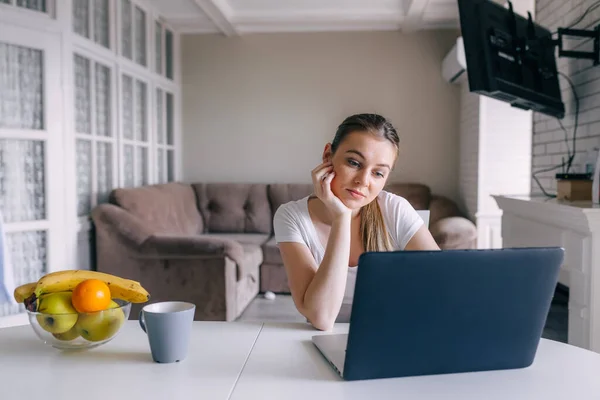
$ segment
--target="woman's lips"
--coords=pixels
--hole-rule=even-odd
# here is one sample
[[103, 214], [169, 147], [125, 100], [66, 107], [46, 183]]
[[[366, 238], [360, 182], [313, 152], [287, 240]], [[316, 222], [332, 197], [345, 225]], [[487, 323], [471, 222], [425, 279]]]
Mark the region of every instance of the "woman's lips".
[[350, 189], [346, 189], [351, 195], [353, 198], [360, 199], [364, 198], [365, 196], [361, 193], [355, 190]]

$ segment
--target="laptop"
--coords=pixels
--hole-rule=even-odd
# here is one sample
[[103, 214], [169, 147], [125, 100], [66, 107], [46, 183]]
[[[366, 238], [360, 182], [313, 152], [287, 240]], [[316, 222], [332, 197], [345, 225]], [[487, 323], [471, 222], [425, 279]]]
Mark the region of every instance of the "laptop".
[[359, 260], [348, 334], [320, 334], [312, 337], [313, 343], [344, 380], [357, 380], [524, 368], [530, 366], [533, 362], [550, 307], [564, 255], [564, 248], [552, 247], [473, 250], [372, 252], [364, 253]]

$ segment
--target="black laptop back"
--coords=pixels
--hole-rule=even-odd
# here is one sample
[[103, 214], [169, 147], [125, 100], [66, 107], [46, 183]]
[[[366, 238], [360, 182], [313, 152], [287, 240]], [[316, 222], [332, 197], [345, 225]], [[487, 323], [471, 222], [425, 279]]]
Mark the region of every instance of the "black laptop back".
[[560, 248], [521, 248], [517, 249], [375, 252], [365, 253], [360, 257], [353, 302], [343, 379], [351, 380], [518, 368], [527, 367], [533, 362], [557, 282], [560, 267], [563, 261], [564, 250]]

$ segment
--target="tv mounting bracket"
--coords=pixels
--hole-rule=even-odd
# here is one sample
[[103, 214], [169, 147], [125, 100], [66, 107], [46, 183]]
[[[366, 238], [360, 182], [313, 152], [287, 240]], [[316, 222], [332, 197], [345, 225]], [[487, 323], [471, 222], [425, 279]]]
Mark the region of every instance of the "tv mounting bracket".
[[[535, 30], [533, 20], [530, 12], [528, 12], [528, 34], [533, 41], [538, 43], [541, 41], [553, 46], [558, 46], [559, 53], [559, 57], [566, 57], [580, 59], [588, 59], [593, 61], [594, 66], [600, 65], [600, 24], [591, 30], [586, 30], [567, 28], [557, 28], [558, 39], [538, 38], [535, 37]], [[582, 51], [564, 50], [563, 38], [565, 36], [593, 39], [593, 50], [588, 52]], [[516, 18], [513, 9], [512, 2], [508, 0], [509, 11], [513, 33], [516, 33]]]
[[[598, 25], [592, 30], [587, 30], [564, 28], [558, 28], [558, 39], [551, 42], [555, 45], [558, 45], [559, 55], [561, 57], [567, 57], [581, 59], [589, 59], [593, 61], [594, 66], [600, 65], [600, 25]], [[589, 38], [593, 39], [593, 50], [589, 52], [580, 51], [564, 50], [563, 45], [563, 36], [572, 36], [582, 38]]]

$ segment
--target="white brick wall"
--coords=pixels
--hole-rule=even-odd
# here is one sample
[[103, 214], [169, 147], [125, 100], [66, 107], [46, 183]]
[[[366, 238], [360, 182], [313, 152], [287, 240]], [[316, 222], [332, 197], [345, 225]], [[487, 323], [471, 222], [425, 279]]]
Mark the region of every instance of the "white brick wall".
[[461, 208], [469, 215], [472, 220], [476, 220], [475, 216], [478, 210], [478, 182], [479, 160], [479, 140], [480, 120], [479, 95], [469, 92], [468, 82], [464, 81], [461, 85], [460, 102], [461, 104], [460, 113], [459, 176], [459, 193], [461, 201]]
[[[594, 67], [591, 60], [579, 60], [565, 57], [557, 58], [559, 70], [569, 76], [573, 82], [579, 98], [579, 124], [577, 131], [575, 169], [570, 172], [579, 172], [587, 150], [600, 146], [600, 66]], [[538, 113], [534, 113], [532, 145], [532, 171], [538, 170], [561, 164], [563, 157], [567, 160], [567, 150], [564, 133], [555, 119]], [[536, 21], [554, 32], [559, 27], [566, 27], [573, 21], [579, 18], [590, 5], [594, 4], [597, 0], [536, 0]], [[561, 76], [559, 78], [566, 110], [566, 116], [562, 121], [568, 133], [569, 145], [572, 149], [572, 138], [575, 115], [575, 103], [569, 83]], [[560, 170], [556, 170], [536, 175], [547, 192], [555, 192], [556, 188], [555, 174]], [[600, 23], [600, 7], [588, 14], [584, 20], [575, 27], [579, 29], [591, 29]], [[586, 51], [591, 50], [591, 40], [573, 40], [568, 43], [567, 49]], [[532, 178], [531, 185], [532, 194], [542, 193], [537, 184]]]
[[480, 99], [481, 120], [480, 124], [481, 128], [479, 150], [479, 213], [489, 215], [498, 213], [499, 209], [497, 204], [492, 195], [530, 194], [531, 148], [532, 112], [514, 108], [509, 104], [483, 95]]

